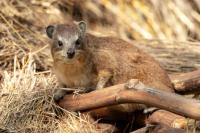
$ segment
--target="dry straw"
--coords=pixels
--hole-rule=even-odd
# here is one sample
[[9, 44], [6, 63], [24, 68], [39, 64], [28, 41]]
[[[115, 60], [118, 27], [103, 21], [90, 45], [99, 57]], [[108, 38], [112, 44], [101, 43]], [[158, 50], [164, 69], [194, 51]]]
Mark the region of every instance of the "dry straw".
[[4, 77], [2, 85], [1, 83], [0, 94], [0, 131], [4, 131], [25, 133], [29, 132], [36, 133], [52, 132], [59, 133], [67, 132], [68, 133], [82, 132], [84, 133], [93, 132], [102, 132], [102, 130], [97, 130], [95, 124], [90, 123], [87, 116], [80, 118], [70, 112], [61, 109], [54, 103], [52, 98], [54, 89], [57, 88], [55, 77], [49, 72], [45, 74], [40, 74], [35, 71], [35, 66], [34, 62], [31, 58], [30, 54], [29, 56], [28, 62], [25, 62], [22, 69], [16, 69], [18, 62], [16, 57], [14, 65], [15, 67], [13, 72], [11, 74], [4, 70]]

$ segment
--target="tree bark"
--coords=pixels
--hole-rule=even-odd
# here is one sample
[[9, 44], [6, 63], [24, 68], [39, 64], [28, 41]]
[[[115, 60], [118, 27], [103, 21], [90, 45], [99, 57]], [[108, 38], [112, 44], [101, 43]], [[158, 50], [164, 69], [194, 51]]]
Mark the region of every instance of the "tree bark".
[[139, 103], [144, 104], [173, 112], [177, 114], [195, 119], [200, 120], [200, 102], [196, 100], [190, 99], [188, 99], [182, 96], [176, 94], [165, 92], [160, 90], [147, 87], [136, 79], [132, 79], [132, 80], [125, 84], [121, 84], [113, 86], [100, 90], [94, 91], [89, 93], [78, 95], [66, 95], [58, 104], [62, 107], [68, 110], [74, 111], [87, 110], [103, 107], [113, 105], [125, 103]]

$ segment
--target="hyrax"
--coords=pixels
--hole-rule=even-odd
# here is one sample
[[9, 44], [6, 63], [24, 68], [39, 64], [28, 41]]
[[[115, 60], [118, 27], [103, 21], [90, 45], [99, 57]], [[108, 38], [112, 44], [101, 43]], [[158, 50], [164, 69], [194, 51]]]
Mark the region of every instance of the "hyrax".
[[[138, 79], [146, 85], [155, 88], [164, 90], [169, 92], [173, 92], [173, 87], [169, 78], [167, 74], [159, 64], [159, 63], [152, 58], [152, 57], [133, 45], [129, 43], [118, 38], [112, 37], [99, 37], [86, 33], [86, 23], [82, 21], [77, 23], [52, 25], [48, 26], [46, 29], [47, 36], [52, 39], [51, 50], [52, 56], [54, 61], [53, 65], [54, 67], [54, 71], [60, 83], [64, 85], [69, 88], [77, 88], [82, 87], [88, 91], [88, 88], [99, 89], [117, 84], [126, 82], [130, 79]], [[59, 91], [55, 93], [55, 100], [59, 100], [61, 98], [65, 95], [65, 91]]]

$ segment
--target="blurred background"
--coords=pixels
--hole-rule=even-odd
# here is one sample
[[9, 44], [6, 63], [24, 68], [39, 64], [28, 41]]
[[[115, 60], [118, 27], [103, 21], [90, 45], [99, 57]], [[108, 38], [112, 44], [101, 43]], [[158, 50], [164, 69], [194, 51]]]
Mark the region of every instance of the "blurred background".
[[169, 72], [191, 71], [199, 68], [200, 62], [200, 14], [200, 0], [0, 0], [0, 65], [1, 69], [6, 70], [12, 69], [14, 59], [28, 58], [27, 55], [32, 54], [37, 64], [37, 70], [39, 71], [48, 70], [51, 64], [51, 60], [48, 47], [49, 41], [45, 34], [45, 28], [50, 24], [64, 23], [70, 21], [78, 21], [83, 20], [87, 22], [89, 32], [100, 36], [105, 35], [116, 36], [131, 42], [148, 52], [158, 59]]

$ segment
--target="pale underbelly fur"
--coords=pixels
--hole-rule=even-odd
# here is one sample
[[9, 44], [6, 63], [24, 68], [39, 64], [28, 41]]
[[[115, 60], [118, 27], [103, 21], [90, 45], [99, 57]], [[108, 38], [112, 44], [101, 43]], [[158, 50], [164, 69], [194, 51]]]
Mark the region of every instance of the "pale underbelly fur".
[[86, 72], [82, 72], [78, 73], [78, 71], [77, 71], [73, 73], [69, 70], [70, 71], [59, 69], [54, 69], [54, 73], [55, 73], [57, 77], [60, 82], [68, 87], [89, 87], [94, 85], [93, 79], [94, 81], [94, 76], [93, 76], [88, 72], [84, 71]]

